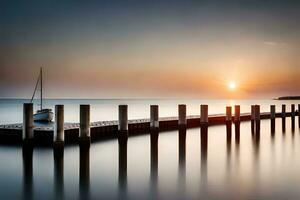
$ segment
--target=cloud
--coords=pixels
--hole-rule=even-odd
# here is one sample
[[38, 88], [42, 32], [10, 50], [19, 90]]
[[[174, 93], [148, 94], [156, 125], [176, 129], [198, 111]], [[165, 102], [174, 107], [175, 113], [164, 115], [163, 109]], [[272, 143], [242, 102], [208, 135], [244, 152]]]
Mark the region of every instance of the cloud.
[[268, 41], [264, 41], [263, 44], [270, 46], [286, 45], [286, 43], [284, 42]]
[[273, 41], [265, 41], [264, 43], [265, 45], [274, 46], [278, 45], [278, 43]]

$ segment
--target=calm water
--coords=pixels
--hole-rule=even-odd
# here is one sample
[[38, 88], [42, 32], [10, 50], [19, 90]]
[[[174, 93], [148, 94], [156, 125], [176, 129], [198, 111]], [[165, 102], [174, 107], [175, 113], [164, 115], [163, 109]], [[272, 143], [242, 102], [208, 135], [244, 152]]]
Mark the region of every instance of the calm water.
[[[286, 133], [281, 132], [281, 119], [276, 119], [276, 130], [275, 137], [270, 137], [270, 120], [262, 120], [260, 140], [255, 139], [250, 132], [250, 122], [241, 123], [241, 136], [239, 144], [235, 141], [234, 134], [231, 141], [226, 141], [226, 131], [225, 126], [215, 126], [209, 128], [207, 150], [200, 146], [200, 129], [187, 129], [185, 142], [179, 142], [179, 131], [161, 133], [157, 139], [148, 135], [129, 137], [128, 141], [119, 143], [117, 139], [94, 143], [88, 148], [73, 146], [66, 146], [62, 154], [55, 154], [51, 148], [36, 148], [32, 151], [16, 147], [0, 146], [0, 199], [81, 199], [127, 199], [285, 199], [300, 199], [300, 177], [299, 173], [300, 165], [300, 134], [297, 122], [295, 132], [291, 131], [290, 118], [286, 120]], [[107, 101], [96, 101], [91, 103], [96, 109], [92, 111], [94, 120], [106, 119], [105, 116], [114, 119], [116, 114], [116, 104], [129, 102], [130, 107], [147, 109], [148, 105], [156, 101], [146, 101], [136, 105], [131, 101], [120, 101], [114, 100], [111, 104]], [[12, 122], [9, 116], [3, 117], [4, 109], [15, 111], [15, 115], [20, 115], [21, 102], [2, 103], [1, 108], [1, 121], [6, 122]], [[176, 116], [177, 101], [162, 101], [161, 108], [166, 105], [164, 115], [170, 110], [171, 116]], [[69, 119], [78, 112], [78, 104], [86, 102], [78, 100], [68, 104], [64, 103], [68, 108], [67, 114]], [[200, 101], [188, 102], [189, 114], [198, 114]], [[217, 108], [223, 109], [228, 102], [220, 101], [208, 102], [212, 110], [217, 113]], [[130, 117], [147, 117], [148, 113], [143, 110], [139, 113], [133, 109], [130, 113]], [[270, 101], [261, 101], [262, 110], [268, 111]], [[241, 101], [242, 111], [247, 112], [248, 105], [249, 101]], [[53, 105], [59, 102], [51, 100], [48, 105]], [[105, 105], [110, 105], [110, 109], [105, 110]], [[78, 118], [73, 116], [75, 122]]]
[[93, 143], [89, 149], [77, 146], [65, 146], [64, 154], [54, 156], [52, 148], [35, 148], [32, 153], [23, 151], [21, 147], [0, 147], [0, 199], [19, 199], [23, 197], [38, 199], [53, 199], [61, 197], [68, 199], [88, 198], [95, 199], [99, 198], [108, 199], [126, 198], [131, 199], [232, 199], [300, 199], [300, 177], [299, 173], [300, 165], [300, 134], [298, 128], [292, 134], [289, 119], [287, 119], [286, 133], [281, 133], [281, 121], [279, 118], [276, 122], [277, 130], [275, 137], [271, 137], [269, 125], [270, 120], [263, 120], [260, 140], [255, 140], [250, 133], [250, 123], [241, 123], [241, 136], [239, 145], [235, 142], [234, 133], [231, 142], [226, 141], [226, 132], [224, 126], [209, 127], [207, 154], [200, 146], [200, 129], [189, 129], [186, 133], [186, 143], [179, 144], [178, 131], [166, 132], [159, 135], [158, 140], [150, 139], [149, 135], [134, 137], [129, 137], [127, 146], [115, 140]]

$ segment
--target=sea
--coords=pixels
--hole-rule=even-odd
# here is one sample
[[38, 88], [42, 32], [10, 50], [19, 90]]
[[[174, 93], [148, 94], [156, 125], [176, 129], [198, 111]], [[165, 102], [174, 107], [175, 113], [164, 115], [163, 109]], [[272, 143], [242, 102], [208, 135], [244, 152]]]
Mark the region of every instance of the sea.
[[[208, 127], [208, 140], [205, 147], [201, 145], [199, 128], [188, 129], [184, 133], [177, 131], [160, 132], [158, 137], [152, 137], [148, 134], [137, 136], [130, 136], [126, 142], [116, 139], [94, 142], [88, 148], [74, 144], [65, 146], [63, 151], [57, 152], [50, 147], [35, 147], [31, 150], [26, 149], [21, 146], [7, 145], [0, 146], [0, 199], [173, 199], [300, 199], [300, 134], [297, 116], [294, 130], [291, 126], [291, 120], [288, 116], [286, 120], [286, 127], [283, 132], [281, 118], [276, 118], [276, 131], [272, 135], [270, 129], [270, 120], [262, 120], [260, 136], [251, 133], [251, 122], [242, 122], [240, 129], [240, 139], [235, 138], [234, 126], [231, 140], [227, 138], [226, 127], [222, 125]], [[281, 112], [281, 105], [286, 103], [288, 112], [291, 104], [299, 105], [300, 101], [281, 101], [269, 99], [249, 100], [208, 100], [186, 99], [111, 99], [100, 100], [64, 99], [45, 99], [44, 107], [53, 109], [56, 104], [65, 104], [65, 122], [79, 122], [79, 104], [91, 104], [91, 121], [114, 120], [118, 119], [118, 104], [128, 104], [129, 119], [149, 118], [150, 105], [155, 104], [159, 105], [159, 117], [173, 117], [178, 115], [177, 104], [187, 104], [187, 115], [199, 115], [201, 104], [209, 104], [209, 114], [220, 114], [225, 113], [225, 106], [241, 105], [241, 113], [249, 113], [252, 104], [260, 104], [262, 112], [268, 112], [272, 104], [276, 105], [277, 112]], [[1, 99], [0, 104], [0, 124], [22, 123], [22, 104], [30, 100], [18, 99]], [[39, 108], [38, 101], [35, 101], [35, 111]], [[181, 139], [184, 134], [186, 139]]]

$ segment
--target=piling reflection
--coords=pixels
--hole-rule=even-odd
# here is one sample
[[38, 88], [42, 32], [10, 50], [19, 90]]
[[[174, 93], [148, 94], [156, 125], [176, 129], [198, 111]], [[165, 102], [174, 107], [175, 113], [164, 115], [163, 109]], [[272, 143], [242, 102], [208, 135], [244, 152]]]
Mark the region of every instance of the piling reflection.
[[151, 151], [150, 159], [151, 157], [150, 164], [150, 184], [151, 194], [153, 198], [157, 198], [158, 188], [158, 144], [159, 132], [157, 131], [152, 131], [150, 135], [150, 153]]
[[286, 131], [286, 121], [285, 117], [282, 117], [282, 131], [284, 135]]
[[179, 131], [178, 140], [179, 138], [179, 160], [178, 183], [179, 183], [178, 186], [179, 187], [178, 192], [182, 195], [184, 195], [186, 187], [186, 128], [180, 128]]
[[259, 174], [260, 172], [259, 163], [260, 159], [259, 161], [260, 153], [260, 134], [258, 134], [256, 133], [252, 139], [253, 145], [253, 156], [254, 154], [253, 169], [255, 171], [253, 171], [256, 184], [255, 184], [258, 189], [259, 186], [257, 185], [261, 182], [259, 180], [260, 174]]
[[23, 164], [23, 199], [27, 200], [32, 199], [33, 199], [33, 147], [31, 146], [23, 146], [22, 150]]
[[295, 132], [295, 117], [292, 117], [291, 120], [291, 129], [293, 136]]
[[54, 156], [54, 192], [56, 196], [56, 199], [64, 199], [64, 150], [62, 146], [62, 148], [58, 147], [59, 148], [54, 148], [53, 154]]
[[208, 141], [208, 128], [207, 126], [203, 126], [202, 128], [201, 126], [201, 180], [202, 188], [205, 189], [207, 184], [207, 159]]
[[[240, 135], [239, 137], [240, 134], [237, 135], [236, 133], [235, 138], [235, 165], [238, 171], [239, 168], [240, 160]], [[253, 138], [255, 134], [252, 134], [252, 136]]]
[[258, 162], [259, 154], [260, 136], [261, 135], [256, 133], [253, 138], [254, 153], [255, 163], [256, 163]]
[[126, 135], [120, 135], [118, 139], [119, 147], [119, 174], [118, 178], [119, 190], [119, 199], [126, 199], [127, 197], [127, 148], [128, 136]]
[[90, 145], [88, 144], [80, 144], [80, 157], [79, 176], [79, 189], [80, 199], [90, 199]]
[[275, 134], [275, 129], [276, 123], [275, 119], [271, 119], [271, 134], [273, 138]]
[[226, 144], [226, 157], [227, 155], [226, 164], [226, 170], [227, 168], [226, 173], [228, 178], [229, 177], [231, 176], [231, 154], [232, 142], [231, 131], [227, 131]]

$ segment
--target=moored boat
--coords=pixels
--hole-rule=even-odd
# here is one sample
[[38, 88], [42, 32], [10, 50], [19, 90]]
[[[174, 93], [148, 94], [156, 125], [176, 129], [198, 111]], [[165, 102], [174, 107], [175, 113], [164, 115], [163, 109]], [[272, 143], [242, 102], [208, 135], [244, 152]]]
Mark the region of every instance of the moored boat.
[[37, 89], [39, 84], [40, 86], [40, 108], [33, 116], [34, 121], [40, 121], [51, 122], [53, 119], [53, 115], [54, 115], [51, 109], [44, 109], [43, 106], [43, 82], [42, 77], [43, 79], [42, 72], [42, 67], [40, 70], [40, 74], [36, 84], [34, 92], [31, 100], [32, 103]]
[[44, 121], [51, 122], [53, 119], [53, 113], [51, 109], [41, 109], [43, 110], [38, 110], [37, 113], [36, 112], [33, 116], [34, 121]]

